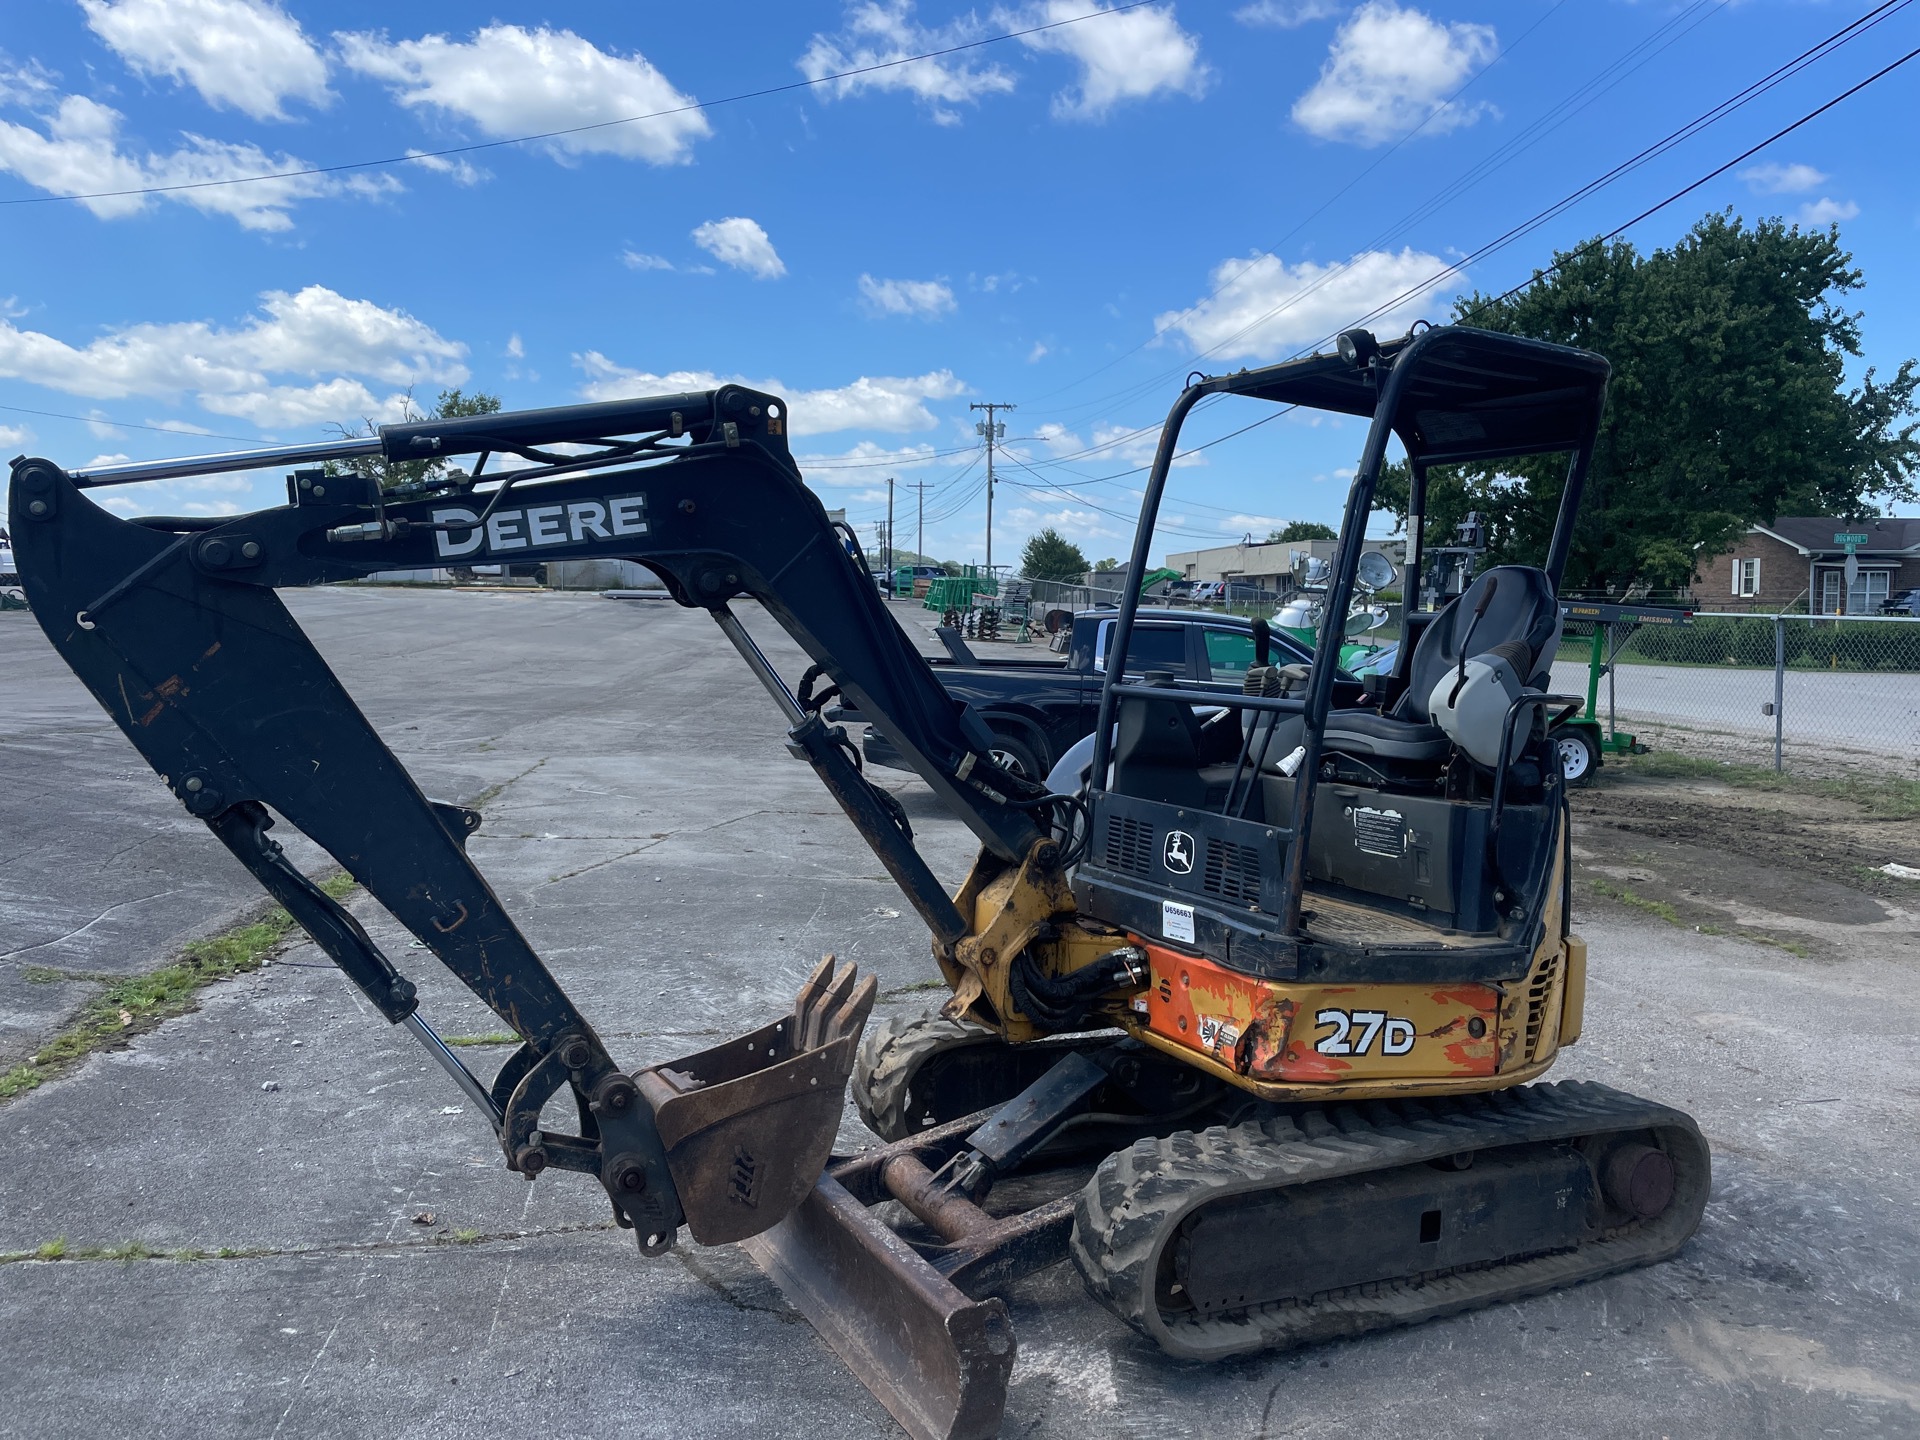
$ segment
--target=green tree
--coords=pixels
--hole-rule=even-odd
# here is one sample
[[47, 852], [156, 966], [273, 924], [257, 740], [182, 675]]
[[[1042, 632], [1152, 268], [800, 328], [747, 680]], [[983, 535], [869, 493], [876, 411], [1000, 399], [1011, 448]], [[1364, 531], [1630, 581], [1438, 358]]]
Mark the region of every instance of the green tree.
[[1270, 532], [1266, 544], [1281, 544], [1298, 543], [1319, 540], [1333, 540], [1338, 538], [1338, 533], [1335, 529], [1319, 522], [1295, 520], [1280, 529]]
[[1076, 581], [1090, 569], [1089, 563], [1080, 548], [1066, 540], [1051, 526], [1030, 537], [1022, 553], [1022, 571], [1027, 578], [1056, 581]]
[[1123, 568], [1124, 562], [1114, 557], [1107, 557], [1092, 563], [1091, 569], [1097, 571], [1113, 571]]
[[[355, 473], [375, 477], [383, 491], [418, 484], [451, 481], [468, 473], [449, 459], [437, 458], [393, 462], [377, 455], [327, 463], [327, 473]], [[500, 397], [479, 391], [469, 394], [456, 388], [441, 391], [431, 414], [422, 416], [414, 407], [411, 392], [406, 397], [400, 419], [402, 423], [494, 414], [502, 409]], [[343, 440], [378, 436], [380, 422], [365, 416], [356, 426], [336, 423], [332, 427]]]
[[[1698, 557], [1719, 553], [1748, 526], [1791, 513], [1859, 517], [1887, 502], [1915, 500], [1920, 376], [1912, 359], [1883, 381], [1870, 367], [1851, 385], [1844, 366], [1860, 356], [1860, 313], [1844, 306], [1864, 280], [1834, 228], [1807, 231], [1772, 218], [1748, 226], [1729, 212], [1707, 215], [1673, 247], [1642, 256], [1627, 242], [1591, 243], [1555, 257], [1555, 268], [1512, 299], [1459, 298], [1455, 318], [1485, 328], [1585, 347], [1604, 355], [1613, 365], [1607, 405], [1565, 579], [1566, 588], [1617, 592], [1638, 579], [1664, 589], [1690, 584]], [[1428, 541], [1444, 540], [1469, 510], [1487, 519], [1490, 560], [1540, 561], [1546, 552], [1565, 475], [1563, 455], [1433, 470], [1426, 509]], [[1404, 463], [1384, 474], [1376, 504], [1406, 518], [1408, 477]]]

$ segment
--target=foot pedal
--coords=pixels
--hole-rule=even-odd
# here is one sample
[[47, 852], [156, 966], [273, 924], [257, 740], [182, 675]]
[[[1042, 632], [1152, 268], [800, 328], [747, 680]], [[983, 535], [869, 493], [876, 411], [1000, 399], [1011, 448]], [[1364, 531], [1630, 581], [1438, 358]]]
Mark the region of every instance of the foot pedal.
[[853, 964], [838, 969], [829, 955], [800, 990], [792, 1015], [725, 1044], [639, 1072], [633, 1078], [653, 1113], [690, 1233], [702, 1245], [719, 1245], [743, 1240], [775, 1226], [808, 1196], [831, 1154], [860, 1035], [878, 991], [873, 976], [861, 981]]

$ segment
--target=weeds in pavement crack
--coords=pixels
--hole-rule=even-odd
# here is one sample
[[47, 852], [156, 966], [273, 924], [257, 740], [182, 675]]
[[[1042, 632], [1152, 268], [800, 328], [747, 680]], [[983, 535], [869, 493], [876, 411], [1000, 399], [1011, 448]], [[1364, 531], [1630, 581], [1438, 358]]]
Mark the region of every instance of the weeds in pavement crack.
[[[186, 945], [176, 961], [141, 974], [113, 978], [53, 971], [55, 978], [104, 982], [102, 990], [85, 1003], [76, 1021], [45, 1044], [24, 1063], [0, 1073], [0, 1104], [27, 1092], [78, 1064], [97, 1050], [117, 1046], [173, 1017], [196, 1010], [198, 992], [215, 982], [258, 969], [299, 929], [289, 914], [277, 905], [262, 918]], [[337, 900], [356, 888], [351, 877], [341, 872], [320, 883], [323, 890]]]

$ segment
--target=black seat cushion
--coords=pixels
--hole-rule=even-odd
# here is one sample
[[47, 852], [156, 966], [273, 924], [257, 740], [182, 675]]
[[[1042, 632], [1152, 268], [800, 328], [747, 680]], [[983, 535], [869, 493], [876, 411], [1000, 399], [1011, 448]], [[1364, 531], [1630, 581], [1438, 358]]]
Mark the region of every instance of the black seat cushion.
[[1368, 756], [1415, 764], [1443, 761], [1452, 742], [1438, 725], [1385, 716], [1371, 710], [1334, 711], [1329, 717], [1325, 733], [1326, 748], [1361, 756]]

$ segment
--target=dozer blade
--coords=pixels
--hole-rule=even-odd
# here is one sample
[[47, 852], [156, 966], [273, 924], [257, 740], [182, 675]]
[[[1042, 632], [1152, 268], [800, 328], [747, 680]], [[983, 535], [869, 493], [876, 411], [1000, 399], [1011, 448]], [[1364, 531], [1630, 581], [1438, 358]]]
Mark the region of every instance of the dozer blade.
[[800, 1206], [777, 1226], [742, 1246], [914, 1440], [981, 1440], [998, 1434], [1016, 1348], [1012, 1324], [1000, 1298], [972, 1301], [829, 1174], [823, 1174]]
[[704, 1246], [732, 1243], [764, 1231], [804, 1201], [831, 1154], [860, 1035], [878, 989], [873, 976], [860, 981], [852, 964], [835, 971], [833, 956], [826, 957], [800, 992], [792, 1015], [716, 1047], [637, 1073], [633, 1078], [651, 1108], [691, 1235]]

